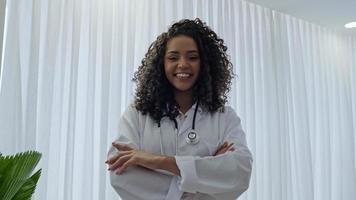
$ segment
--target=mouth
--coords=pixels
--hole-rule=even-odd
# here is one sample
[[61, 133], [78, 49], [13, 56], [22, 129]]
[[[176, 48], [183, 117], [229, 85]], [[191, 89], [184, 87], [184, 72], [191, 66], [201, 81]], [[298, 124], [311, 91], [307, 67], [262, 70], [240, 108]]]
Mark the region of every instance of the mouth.
[[188, 79], [193, 76], [193, 74], [187, 73], [176, 73], [173, 75], [179, 79]]

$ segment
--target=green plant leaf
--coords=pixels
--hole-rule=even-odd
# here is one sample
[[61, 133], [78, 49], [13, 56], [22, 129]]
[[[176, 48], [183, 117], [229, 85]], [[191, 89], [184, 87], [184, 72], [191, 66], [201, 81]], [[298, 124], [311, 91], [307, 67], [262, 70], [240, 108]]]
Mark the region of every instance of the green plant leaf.
[[[0, 156], [0, 200], [11, 200], [21, 189], [24, 184], [28, 182], [28, 179], [31, 179], [30, 175], [41, 158], [41, 154], [37, 152], [33, 151], [26, 151], [28, 152], [21, 153], [11, 156]], [[33, 178], [35, 178], [39, 175], [37, 175]]]
[[28, 179], [27, 180], [18, 191], [14, 197], [13, 196], [12, 200], [30, 200], [35, 190], [36, 186], [37, 183], [41, 174], [41, 170], [39, 170]]

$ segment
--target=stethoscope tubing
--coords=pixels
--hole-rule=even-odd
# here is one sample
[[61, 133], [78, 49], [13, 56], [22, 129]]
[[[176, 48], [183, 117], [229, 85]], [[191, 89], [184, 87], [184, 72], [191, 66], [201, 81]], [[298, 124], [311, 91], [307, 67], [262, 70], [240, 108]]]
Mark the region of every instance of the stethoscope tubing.
[[[192, 124], [192, 128], [189, 132], [186, 138], [186, 142], [189, 144], [193, 144], [193, 145], [198, 143], [199, 142], [199, 138], [198, 134], [195, 129], [195, 122], [198, 109], [199, 104], [199, 100], [197, 100], [197, 103], [194, 112]], [[178, 124], [176, 119], [170, 119], [174, 122], [177, 134], [178, 136]], [[158, 126], [160, 129], [160, 123], [159, 121]], [[161, 149], [163, 145], [161, 141]], [[163, 118], [165, 116], [164, 114]]]

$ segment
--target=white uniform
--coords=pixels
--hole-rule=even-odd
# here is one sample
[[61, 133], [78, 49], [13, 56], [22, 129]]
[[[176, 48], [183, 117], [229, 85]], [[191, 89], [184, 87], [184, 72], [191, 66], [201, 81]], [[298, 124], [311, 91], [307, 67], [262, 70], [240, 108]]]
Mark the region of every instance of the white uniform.
[[[153, 171], [139, 167], [129, 167], [122, 175], [117, 175], [112, 171], [110, 175], [112, 185], [123, 200], [161, 200], [198, 199], [211, 200], [209, 199], [230, 200], [236, 199], [239, 196], [248, 188], [252, 165], [252, 156], [246, 144], [246, 140], [245, 135], [241, 127], [241, 122], [239, 118], [231, 107], [226, 106], [224, 112], [217, 112], [213, 114], [205, 112], [199, 107], [196, 117], [195, 124], [195, 129], [199, 136], [199, 142], [196, 144], [188, 144], [186, 141], [187, 134], [192, 128], [193, 115], [196, 104], [195, 103], [185, 115], [181, 114], [176, 119], [178, 123], [178, 130], [176, 130], [174, 123], [167, 117], [162, 118], [160, 129], [151, 117], [144, 115], [131, 106], [126, 110], [121, 118], [119, 125], [119, 137], [115, 142], [128, 144], [132, 147], [151, 153], [161, 155], [174, 156], [178, 167], [180, 169], [181, 177], [172, 175], [161, 171]], [[216, 156], [212, 156], [215, 152], [225, 141], [233, 142], [235, 150], [227, 153]], [[108, 156], [109, 158], [117, 154], [117, 150], [111, 146]]]

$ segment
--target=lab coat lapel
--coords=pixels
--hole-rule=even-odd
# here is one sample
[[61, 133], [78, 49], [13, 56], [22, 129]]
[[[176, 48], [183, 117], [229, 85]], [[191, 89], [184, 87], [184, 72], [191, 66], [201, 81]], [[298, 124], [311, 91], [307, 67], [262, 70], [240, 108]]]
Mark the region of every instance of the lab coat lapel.
[[[181, 126], [180, 128], [179, 126], [179, 131], [178, 135], [180, 135], [189, 129], [191, 129], [192, 121], [193, 116], [192, 115], [188, 115], [187, 120], [186, 118]], [[178, 118], [180, 116], [176, 117]], [[178, 119], [176, 119], [178, 120], [180, 119]]]
[[164, 117], [161, 121], [161, 128], [157, 127], [159, 135], [160, 133], [161, 135], [162, 144], [161, 147], [161, 152], [165, 155], [170, 156], [174, 156], [175, 154], [175, 133], [176, 135], [174, 123], [168, 117]]
[[[188, 131], [192, 129], [194, 113], [195, 108], [196, 104], [189, 110], [189, 113], [187, 119], [185, 119], [183, 124], [182, 125], [179, 129], [179, 135]], [[202, 116], [202, 111], [200, 107], [198, 107], [198, 109], [195, 121], [195, 129], [197, 129], [197, 125], [199, 122]]]

